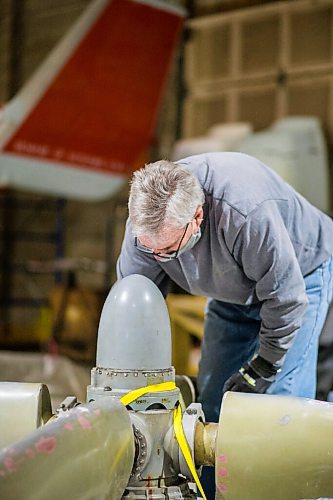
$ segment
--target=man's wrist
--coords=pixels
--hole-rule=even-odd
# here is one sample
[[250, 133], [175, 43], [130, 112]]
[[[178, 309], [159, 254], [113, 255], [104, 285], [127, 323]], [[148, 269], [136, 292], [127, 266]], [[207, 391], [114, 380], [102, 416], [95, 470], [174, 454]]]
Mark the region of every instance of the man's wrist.
[[261, 357], [260, 355], [256, 355], [249, 363], [249, 365], [254, 371], [258, 376], [268, 380], [274, 378], [279, 370], [274, 364]]

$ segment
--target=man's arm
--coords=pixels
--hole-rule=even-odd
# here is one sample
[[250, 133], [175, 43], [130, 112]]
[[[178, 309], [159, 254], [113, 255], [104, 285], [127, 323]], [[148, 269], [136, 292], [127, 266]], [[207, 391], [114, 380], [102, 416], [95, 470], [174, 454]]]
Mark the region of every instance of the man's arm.
[[237, 237], [234, 247], [234, 256], [242, 267], [247, 277], [255, 282], [255, 289], [258, 300], [262, 303], [261, 314], [260, 346], [259, 353], [263, 358], [278, 367], [282, 365], [286, 353], [292, 344], [298, 329], [301, 325], [302, 318], [308, 302], [303, 277], [291, 241], [276, 204], [271, 201], [263, 203], [247, 217]]
[[274, 202], [265, 202], [247, 217], [238, 235], [233, 249], [235, 258], [243, 269], [246, 276], [255, 283], [256, 295], [262, 304], [261, 311], [261, 322], [259, 351], [254, 358], [244, 365], [225, 382], [224, 391], [251, 392], [264, 393], [274, 380], [277, 372], [282, 365], [287, 351], [291, 346], [300, 326], [307, 303], [304, 280], [292, 245], [287, 231]]

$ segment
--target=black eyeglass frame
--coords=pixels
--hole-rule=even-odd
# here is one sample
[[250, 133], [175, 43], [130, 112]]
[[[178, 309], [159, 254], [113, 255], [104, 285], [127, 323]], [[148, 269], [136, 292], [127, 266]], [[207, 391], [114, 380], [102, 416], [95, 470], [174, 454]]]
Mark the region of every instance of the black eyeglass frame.
[[167, 253], [154, 252], [153, 250], [140, 244], [137, 237], [135, 237], [134, 242], [135, 247], [140, 251], [144, 253], [150, 254], [150, 255], [163, 258], [167, 258], [171, 260], [173, 260], [177, 258], [183, 241], [190, 223], [190, 222], [186, 224], [184, 232], [180, 240], [177, 250], [173, 252]]

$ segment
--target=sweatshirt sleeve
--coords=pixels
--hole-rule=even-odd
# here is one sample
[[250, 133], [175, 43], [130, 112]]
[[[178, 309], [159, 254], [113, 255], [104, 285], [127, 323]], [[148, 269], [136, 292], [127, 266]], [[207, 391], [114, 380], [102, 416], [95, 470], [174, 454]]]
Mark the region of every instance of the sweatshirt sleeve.
[[234, 243], [234, 256], [248, 278], [255, 282], [255, 289], [257, 297], [262, 304], [259, 355], [278, 367], [282, 365], [287, 351], [291, 346], [298, 330], [301, 325], [302, 318], [308, 302], [306, 293], [304, 280], [288, 233], [275, 202], [267, 201], [259, 206], [246, 217]]
[[170, 283], [170, 280], [154, 257], [137, 250], [134, 244], [134, 238], [129, 220], [127, 220], [125, 232], [120, 254], [117, 261], [116, 271], [118, 280], [132, 274], [138, 274], [143, 275], [152, 280], [159, 288], [164, 296], [166, 297]]

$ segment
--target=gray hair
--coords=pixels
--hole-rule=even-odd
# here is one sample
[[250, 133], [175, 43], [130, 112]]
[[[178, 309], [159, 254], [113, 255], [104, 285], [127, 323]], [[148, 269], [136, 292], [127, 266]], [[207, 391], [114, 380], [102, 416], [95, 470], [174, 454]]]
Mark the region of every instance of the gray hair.
[[129, 209], [129, 216], [132, 226], [133, 233], [137, 236], [150, 236], [154, 238], [162, 233], [166, 227], [181, 229], [192, 220], [197, 208], [204, 203], [204, 192], [197, 178], [188, 170], [184, 167], [167, 160], [161, 160], [150, 164], [133, 173], [128, 205]]

